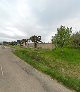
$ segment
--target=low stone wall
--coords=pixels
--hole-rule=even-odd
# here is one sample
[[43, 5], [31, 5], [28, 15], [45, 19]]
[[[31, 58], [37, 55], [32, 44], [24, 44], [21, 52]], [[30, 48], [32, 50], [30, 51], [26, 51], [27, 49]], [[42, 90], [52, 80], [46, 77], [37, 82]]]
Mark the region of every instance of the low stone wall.
[[27, 43], [27, 47], [34, 48], [34, 43]]
[[53, 49], [54, 47], [55, 46], [51, 43], [38, 43], [37, 46], [38, 48], [47, 49]]
[[[48, 49], [52, 49], [56, 47], [51, 43], [38, 43], [37, 46], [37, 48]], [[34, 43], [27, 43], [26, 47], [29, 48], [27, 47], [31, 48], [34, 48]]]

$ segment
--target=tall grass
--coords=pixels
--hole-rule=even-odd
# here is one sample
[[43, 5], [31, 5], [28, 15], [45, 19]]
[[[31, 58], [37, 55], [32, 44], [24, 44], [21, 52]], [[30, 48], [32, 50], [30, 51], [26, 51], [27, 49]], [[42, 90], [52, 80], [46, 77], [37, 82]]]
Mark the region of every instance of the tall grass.
[[68, 87], [77, 91], [78, 92], [80, 92], [80, 49], [65, 48], [64, 47], [62, 52], [62, 50], [58, 48], [59, 49], [55, 49], [51, 51], [51, 50], [35, 49], [21, 49], [19, 48], [18, 50], [18, 47], [14, 53], [26, 62], [30, 64], [34, 67], [43, 72], [51, 76], [51, 77], [56, 79], [61, 82]]

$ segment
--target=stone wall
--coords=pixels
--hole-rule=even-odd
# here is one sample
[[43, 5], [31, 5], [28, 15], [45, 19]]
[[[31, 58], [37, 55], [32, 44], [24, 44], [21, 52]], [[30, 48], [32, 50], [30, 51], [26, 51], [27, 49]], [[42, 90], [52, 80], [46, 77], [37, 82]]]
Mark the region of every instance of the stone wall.
[[38, 48], [47, 49], [53, 49], [54, 47], [55, 46], [51, 43], [38, 43], [37, 46]]
[[[37, 48], [48, 49], [52, 49], [56, 47], [51, 43], [38, 43], [37, 46]], [[27, 43], [27, 46], [25, 47], [34, 48], [34, 43]]]

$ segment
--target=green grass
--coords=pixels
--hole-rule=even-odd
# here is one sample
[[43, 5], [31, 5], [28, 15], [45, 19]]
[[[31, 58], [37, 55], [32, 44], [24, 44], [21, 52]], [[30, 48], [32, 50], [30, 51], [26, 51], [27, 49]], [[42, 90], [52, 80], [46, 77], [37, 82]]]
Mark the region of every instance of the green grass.
[[58, 48], [58, 49], [51, 50], [35, 49], [22, 49], [21, 47], [21, 49], [17, 47], [17, 49], [15, 46], [16, 49], [14, 53], [19, 57], [24, 60], [24, 61], [28, 63], [37, 69], [49, 75], [53, 78], [57, 79], [60, 83], [61, 82], [68, 87], [77, 91], [78, 92], [80, 92], [80, 49], [66, 48], [63, 49], [63, 53], [62, 50]]
[[66, 48], [63, 49], [63, 53], [61, 53], [61, 49], [58, 48], [57, 50], [54, 50], [53, 54], [55, 58], [56, 58], [66, 61], [70, 63], [76, 63], [76, 64], [80, 63], [80, 49]]

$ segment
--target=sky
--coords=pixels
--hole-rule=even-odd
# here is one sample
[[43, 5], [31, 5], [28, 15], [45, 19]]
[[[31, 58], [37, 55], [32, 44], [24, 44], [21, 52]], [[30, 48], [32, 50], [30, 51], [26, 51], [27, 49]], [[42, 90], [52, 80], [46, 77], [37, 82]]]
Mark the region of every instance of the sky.
[[58, 29], [61, 25], [71, 27], [74, 29], [71, 31], [75, 32], [80, 30], [80, 0], [0, 0], [0, 41], [14, 41], [20, 39], [27, 39], [31, 36], [33, 35], [42, 36], [42, 41], [46, 42], [50, 42], [51, 41], [51, 37], [55, 35], [57, 32], [57, 27]]

